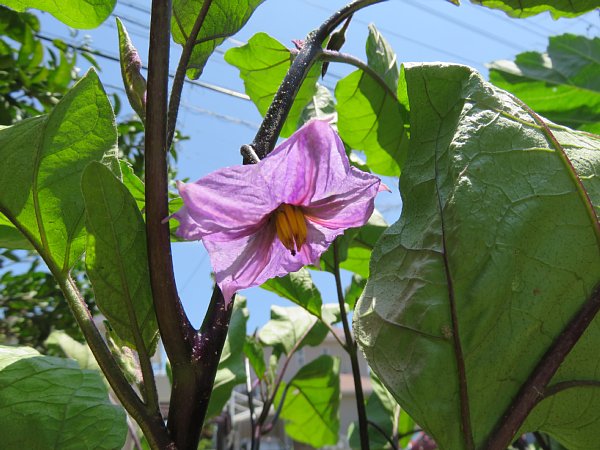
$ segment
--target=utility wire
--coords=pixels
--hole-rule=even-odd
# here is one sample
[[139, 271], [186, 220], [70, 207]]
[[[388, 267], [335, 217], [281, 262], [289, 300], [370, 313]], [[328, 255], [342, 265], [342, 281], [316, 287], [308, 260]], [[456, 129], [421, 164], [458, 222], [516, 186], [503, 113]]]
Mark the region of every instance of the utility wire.
[[[237, 98], [249, 101], [250, 97], [244, 93], [214, 84], [195, 80], [185, 79], [185, 82], [191, 85], [196, 86]], [[113, 55], [96, 50], [65, 42], [65, 45], [70, 48], [76, 50], [83, 51], [98, 57], [120, 63], [120, 60], [118, 56]], [[52, 43], [53, 39], [47, 36], [40, 34], [35, 34], [38, 38]], [[147, 70], [147, 66], [142, 64], [142, 69]], [[169, 74], [170, 79], [174, 77], [174, 74]]]
[[[376, 27], [380, 31], [387, 35], [393, 36], [400, 39], [428, 49], [451, 57], [469, 64], [478, 66], [482, 66], [482, 62], [473, 60], [468, 58], [463, 55], [457, 54], [412, 38], [409, 36], [401, 34], [392, 30], [380, 27]], [[331, 14], [333, 11], [328, 8], [316, 3], [306, 0], [300, 0], [310, 6], [327, 12]], [[353, 18], [353, 22], [368, 26], [368, 22], [357, 18]]]
[[484, 29], [473, 25], [467, 22], [440, 12], [439, 11], [426, 6], [421, 3], [414, 3], [409, 1], [405, 3], [412, 7], [420, 10], [450, 23], [471, 31], [498, 43], [500, 43], [514, 50], [521, 51], [521, 47], [506, 39], [498, 35], [491, 33]]

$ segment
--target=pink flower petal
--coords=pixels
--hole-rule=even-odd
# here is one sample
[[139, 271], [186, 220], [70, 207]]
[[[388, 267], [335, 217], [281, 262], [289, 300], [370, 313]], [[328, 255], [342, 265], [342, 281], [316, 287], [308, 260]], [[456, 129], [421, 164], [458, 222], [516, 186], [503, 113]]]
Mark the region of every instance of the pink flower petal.
[[328, 123], [323, 121], [310, 121], [277, 148], [262, 161], [261, 171], [264, 178], [271, 181], [273, 194], [280, 203], [287, 203], [295, 205], [307, 205], [344, 190], [344, 184], [347, 178], [350, 167], [343, 143]]
[[245, 236], [249, 236], [260, 228], [270, 212], [279, 205], [272, 203], [269, 194], [270, 189], [261, 176], [256, 166], [235, 166], [216, 171], [193, 183], [186, 184], [179, 182], [178, 188], [186, 206], [173, 215], [182, 223], [176, 234], [185, 239], [197, 239], [210, 235], [213, 241], [236, 239]]
[[361, 226], [366, 223], [373, 212], [374, 208], [374, 204], [373, 200], [380, 188], [380, 180], [369, 174], [354, 168], [352, 168], [349, 176], [346, 182], [347, 189], [343, 192], [327, 197], [304, 208], [309, 220], [331, 229], [344, 229]]

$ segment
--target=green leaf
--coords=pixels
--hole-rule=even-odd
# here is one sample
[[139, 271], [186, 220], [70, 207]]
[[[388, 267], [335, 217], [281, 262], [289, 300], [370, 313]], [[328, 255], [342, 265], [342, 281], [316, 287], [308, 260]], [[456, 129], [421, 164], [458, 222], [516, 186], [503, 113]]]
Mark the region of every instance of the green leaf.
[[600, 87], [597, 82], [600, 75], [600, 38], [590, 39], [586, 37], [569, 34], [550, 37], [547, 53], [527, 52], [517, 55], [514, 62], [505, 60], [490, 63], [490, 81], [496, 85], [513, 93], [537, 112], [557, 123], [577, 129], [600, 133]]
[[[396, 430], [399, 435], [409, 434], [400, 442], [401, 448], [407, 447], [410, 437], [410, 433], [414, 428], [414, 423], [406, 413], [401, 413], [398, 403], [384, 386], [374, 373], [371, 373], [371, 383], [373, 390], [366, 403], [366, 413], [369, 421], [375, 423], [379, 428], [385, 432], [388, 438], [392, 438], [394, 422], [397, 419]], [[387, 450], [391, 448], [387, 439], [381, 433], [373, 427], [369, 426], [368, 431], [370, 445], [372, 450]], [[360, 442], [359, 431], [357, 422], [353, 422], [348, 429], [348, 439], [350, 447], [354, 449], [361, 449]]]
[[97, 305], [108, 321], [115, 332], [129, 347], [139, 350], [143, 344], [150, 356], [154, 353], [158, 338], [158, 328], [154, 312], [147, 255], [145, 224], [134, 199], [124, 185], [101, 163], [96, 162], [88, 165], [83, 174], [82, 187], [86, 208], [86, 224], [88, 230], [86, 256], [86, 269], [93, 286]]
[[343, 141], [354, 149], [363, 151], [367, 158], [367, 163], [373, 172], [383, 175], [395, 176], [399, 175], [408, 147], [408, 117], [406, 104], [400, 103], [398, 95], [400, 73], [396, 63], [396, 56], [389, 45], [373, 25], [370, 25], [366, 48], [369, 66], [381, 77], [383, 83], [379, 82], [369, 74], [361, 70], [357, 70], [338, 82], [335, 91], [338, 115], [338, 130]]
[[367, 280], [359, 275], [353, 274], [352, 276], [351, 283], [346, 289], [344, 298], [350, 309], [350, 310], [354, 310], [355, 305], [362, 293], [366, 284]]
[[22, 233], [4, 216], [0, 213], [0, 248], [13, 249], [33, 249], [32, 245]]
[[135, 200], [136, 203], [139, 210], [143, 212], [145, 208], [145, 186], [141, 179], [136, 176], [130, 163], [124, 160], [119, 160], [122, 177], [122, 181], [129, 191]]
[[283, 382], [276, 396], [275, 404], [279, 404], [285, 391], [285, 396], [280, 416], [285, 422], [285, 433], [296, 441], [308, 444], [315, 448], [321, 448], [327, 445], [335, 445], [339, 437], [339, 408], [340, 402], [339, 359], [326, 355], [321, 355], [298, 371], [286, 386]]
[[88, 449], [93, 450], [123, 448], [127, 431], [125, 412], [122, 407], [111, 404], [107, 390], [98, 371], [80, 369], [74, 361], [60, 358], [43, 356], [31, 348], [0, 346], [0, 413], [2, 417], [0, 424], [0, 432], [3, 448], [79, 450]]
[[[264, 116], [291, 64], [292, 57], [289, 50], [275, 39], [264, 33], [257, 33], [250, 39], [246, 45], [228, 50], [224, 57], [227, 62], [240, 69], [240, 76], [244, 82], [246, 92], [257, 107], [261, 115]], [[297, 130], [298, 123], [304, 109], [313, 99], [317, 92], [316, 83], [320, 75], [320, 64], [314, 64], [299, 90], [280, 135], [285, 138]]]
[[[562, 160], [559, 151], [527, 111], [507, 93], [483, 81], [474, 70], [461, 66], [429, 64], [412, 66], [406, 70], [411, 110], [411, 147], [400, 185], [403, 201], [402, 217], [382, 235], [371, 257], [371, 275], [354, 315], [356, 336], [371, 367], [402, 406], [436, 441], [441, 449], [465, 449], [461, 428], [458, 364], [464, 361], [466, 384], [475, 447], [480, 449], [525, 381], [570, 319], [582, 306], [600, 279], [600, 252], [596, 233], [597, 219], [591, 217], [589, 200], [581, 195], [574, 180], [579, 177], [599, 215], [600, 209], [600, 137], [548, 124], [557, 141], [561, 143], [576, 173]], [[541, 401], [520, 431], [546, 430], [573, 450], [594, 448], [600, 438], [600, 389], [575, 387]], [[573, 380], [598, 380], [596, 351], [600, 342], [600, 326], [596, 318], [550, 382]], [[462, 360], [455, 355], [455, 344], [462, 348]]]
[[[242, 28], [254, 11], [264, 0], [213, 0], [211, 4], [196, 41], [187, 69], [187, 75], [193, 79], [197, 79], [201, 74], [206, 62], [217, 46], [221, 44], [225, 38], [234, 34]], [[191, 32], [197, 17], [205, 0], [173, 0], [173, 14], [171, 27], [174, 41], [183, 46]]]
[[243, 349], [244, 353], [253, 369], [256, 375], [260, 379], [264, 379], [266, 370], [266, 367], [263, 348], [258, 340], [253, 336], [246, 336], [246, 338]]
[[[374, 211], [368, 222], [360, 228], [346, 230], [343, 236], [338, 241], [340, 264], [341, 268], [355, 273], [364, 278], [368, 278], [369, 274], [369, 263], [372, 250], [380, 236], [388, 227], [387, 223], [379, 211], [375, 210]], [[333, 272], [334, 268], [333, 257], [333, 248], [331, 248], [321, 256], [321, 261], [322, 267], [328, 271]]]
[[584, 13], [600, 7], [600, 0], [497, 0], [472, 0], [470, 2], [490, 8], [499, 9], [514, 17], [524, 18], [544, 12], [548, 11], [556, 19], [563, 17], [575, 17]]
[[271, 346], [287, 355], [300, 340], [302, 342], [297, 346], [300, 348], [306, 345], [312, 346], [319, 345], [323, 340], [327, 334], [328, 330], [325, 325], [305, 309], [301, 307], [281, 307], [274, 304], [271, 308], [271, 319], [259, 332], [259, 336], [260, 342], [264, 345]]
[[317, 90], [303, 110], [299, 122], [299, 126], [307, 122], [312, 119], [315, 119], [329, 122], [333, 126], [335, 127], [337, 123], [337, 114], [335, 100], [330, 91], [323, 85], [316, 83]]
[[67, 1], [45, 0], [3, 0], [3, 4], [17, 11], [22, 12], [29, 8], [34, 8], [48, 12], [62, 22], [71, 27], [82, 29], [89, 29], [97, 27], [106, 20], [115, 7], [116, 0], [75, 0]]
[[232, 391], [235, 386], [244, 383], [246, 379], [244, 360], [244, 345], [246, 341], [246, 325], [249, 315], [246, 305], [246, 299], [238, 294], [235, 300], [234, 307], [228, 333], [221, 356], [207, 412], [207, 418], [214, 417], [220, 413], [231, 396]]
[[113, 157], [117, 138], [112, 108], [93, 68], [71, 89], [49, 115], [25, 120], [13, 126], [0, 130], [0, 190], [0, 210], [32, 243], [48, 264], [55, 266], [56, 270], [66, 273], [81, 256], [85, 248], [84, 203], [80, 188], [80, 178], [85, 166], [92, 161], [109, 160]]
[[88, 346], [77, 341], [70, 336], [65, 332], [61, 330], [53, 330], [44, 343], [48, 346], [58, 346], [64, 353], [68, 357], [77, 361], [81, 369], [100, 370], [96, 360], [93, 354]]
[[313, 282], [310, 273], [307, 269], [303, 268], [296, 272], [293, 272], [283, 277], [272, 278], [260, 286], [266, 290], [274, 293], [295, 303], [304, 308], [309, 312], [318, 317], [321, 317], [321, 313], [322, 299], [319, 291]]

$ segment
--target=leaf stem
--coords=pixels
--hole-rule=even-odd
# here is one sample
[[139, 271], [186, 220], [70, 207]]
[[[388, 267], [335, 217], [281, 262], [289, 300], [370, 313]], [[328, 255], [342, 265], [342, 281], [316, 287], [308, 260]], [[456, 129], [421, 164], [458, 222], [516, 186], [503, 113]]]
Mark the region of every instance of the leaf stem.
[[368, 425], [372, 427], [380, 433], [384, 439], [386, 439], [390, 446], [393, 450], [398, 450], [399, 448], [398, 446], [387, 434], [383, 428], [379, 426], [379, 425], [372, 421], [368, 420]]
[[103, 373], [120, 402], [131, 416], [138, 424], [147, 438], [152, 448], [168, 449], [173, 447], [162, 418], [159, 411], [148, 407], [142, 402], [122, 373], [96, 326], [84, 300], [71, 277], [62, 275], [58, 269], [49, 263], [49, 268], [55, 277], [83, 334]]
[[309, 70], [321, 53], [324, 41], [341, 23], [355, 12], [369, 5], [382, 2], [386, 0], [355, 0], [336, 12], [317, 29], [309, 33], [302, 48], [296, 56], [278, 90], [252, 143], [253, 147], [260, 160], [272, 151], [298, 91]]
[[[368, 75], [381, 86], [383, 90], [397, 102], [398, 102], [397, 93], [392, 89], [390, 87], [380, 75], [366, 63], [355, 56], [337, 51], [323, 49], [320, 54], [319, 58], [324, 61], [345, 63], [356, 67], [364, 72]], [[290, 53], [293, 55], [297, 55], [299, 51], [295, 49], [290, 49]]]
[[565, 358], [573, 348], [597, 314], [600, 309], [600, 284], [598, 284], [580, 309], [570, 321], [548, 350], [521, 388], [519, 392], [505, 412], [497, 427], [488, 439], [485, 449], [490, 450], [503, 450], [509, 446], [514, 436], [533, 408], [547, 395], [552, 395], [557, 388], [553, 387], [547, 388], [547, 386]]
[[170, 149], [175, 131], [182, 90], [184, 84], [186, 71], [195, 45], [197, 44], [197, 37], [203, 25], [213, 0], [204, 0], [195, 22], [189, 36], [186, 37], [186, 41], [182, 51], [173, 81], [169, 103], [167, 133], [167, 141], [166, 150]]
[[357, 354], [357, 346], [356, 342], [353, 338], [349, 327], [342, 286], [339, 265], [339, 259], [337, 239], [333, 243], [334, 274], [341, 317], [346, 343], [346, 348], [350, 358], [355, 390], [358, 416], [361, 447], [362, 450], [369, 450], [368, 424], [366, 412], [366, 408]]

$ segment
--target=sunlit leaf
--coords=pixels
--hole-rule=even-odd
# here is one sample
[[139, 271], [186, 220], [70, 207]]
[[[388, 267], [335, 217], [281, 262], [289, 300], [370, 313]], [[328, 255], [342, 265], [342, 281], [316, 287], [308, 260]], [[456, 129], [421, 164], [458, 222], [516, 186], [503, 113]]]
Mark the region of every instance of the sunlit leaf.
[[87, 273], [93, 286], [97, 305], [109, 322], [112, 328], [118, 336], [128, 347], [140, 350], [142, 344], [151, 356], [154, 352], [158, 338], [158, 327], [153, 305], [147, 254], [145, 224], [135, 201], [124, 184], [119, 181], [106, 166], [96, 162], [89, 165], [83, 173], [81, 185], [85, 201], [87, 234], [86, 263]]
[[322, 299], [319, 291], [313, 282], [310, 273], [307, 269], [303, 268], [296, 272], [293, 272], [283, 277], [272, 278], [260, 286], [266, 290], [273, 292], [301, 306], [311, 313], [318, 317], [321, 316]]
[[328, 330], [323, 323], [305, 309], [301, 307], [281, 307], [274, 304], [271, 308], [271, 319], [259, 330], [259, 339], [263, 345], [271, 346], [288, 355], [294, 347], [300, 348], [305, 345], [314, 346], [320, 344], [328, 333]]
[[[264, 0], [213, 0], [210, 6], [195, 44], [188, 67], [187, 73], [190, 78], [195, 79], [199, 77], [208, 59], [215, 49], [219, 45], [228, 37], [240, 30], [248, 20], [254, 11]], [[184, 45], [193, 28], [197, 17], [205, 0], [174, 0], [173, 4], [172, 29], [173, 38], [177, 44]]]
[[308, 444], [315, 448], [321, 448], [327, 445], [334, 445], [338, 442], [339, 424], [340, 388], [339, 379], [339, 359], [326, 355], [322, 355], [301, 368], [288, 383], [282, 385], [276, 396], [276, 404], [280, 402], [285, 391], [285, 397], [280, 417], [285, 421], [285, 432], [294, 440]]
[[338, 115], [338, 130], [343, 141], [354, 149], [363, 151], [367, 158], [367, 163], [373, 172], [383, 175], [398, 176], [408, 149], [408, 123], [407, 106], [401, 103], [398, 96], [400, 73], [396, 63], [396, 55], [380, 33], [374, 26], [370, 24], [367, 45], [368, 64], [378, 74], [382, 81], [378, 82], [372, 75], [361, 70], [357, 70], [338, 82], [335, 91]]
[[[406, 72], [411, 108], [411, 149], [399, 184], [404, 207], [401, 219], [384, 233], [373, 252], [370, 279], [356, 308], [354, 330], [371, 367], [402, 406], [436, 441], [442, 450], [466, 449], [462, 432], [458, 364], [464, 363], [466, 390], [475, 447], [480, 449], [525, 381], [600, 280], [600, 250], [596, 230], [600, 208], [600, 137], [548, 124], [559, 145], [551, 142], [530, 113], [509, 94], [483, 81], [475, 71], [461, 66], [433, 64], [411, 66]], [[551, 434], [572, 450], [592, 449], [600, 438], [600, 388], [577, 386], [542, 400], [519, 432], [541, 430]], [[551, 382], [598, 379], [597, 349], [600, 344], [600, 328], [596, 319], [563, 363]], [[565, 164], [559, 153], [564, 150], [572, 165]], [[588, 195], [578, 189], [578, 178]], [[459, 344], [464, 358], [454, 351]]]
[[95, 28], [105, 21], [115, 7], [116, 0], [71, 0], [67, 1], [45, 0], [3, 0], [3, 4], [18, 11], [23, 11], [29, 8], [33, 8], [48, 12], [62, 22], [69, 26], [74, 28], [87, 29]]
[[577, 129], [600, 133], [600, 86], [597, 81], [600, 77], [600, 38], [591, 38], [569, 34], [551, 37], [546, 53], [527, 52], [517, 55], [514, 62], [506, 60], [496, 61], [490, 64], [490, 81], [496, 85], [513, 93], [537, 112], [557, 123]]
[[[264, 33], [257, 33], [250, 39], [246, 45], [228, 50], [224, 56], [226, 61], [240, 70], [240, 76], [244, 82], [246, 92], [257, 107], [260, 114], [264, 116], [291, 64], [291, 55], [289, 50], [275, 39]], [[310, 70], [299, 91], [291, 108], [281, 133], [283, 137], [289, 136], [297, 129], [299, 120], [304, 109], [317, 93], [316, 83], [320, 75], [320, 64], [315, 64]]]
[[96, 73], [92, 68], [69, 92], [53, 110], [50, 115], [25, 120], [13, 126], [0, 130], [0, 192], [0, 210], [32, 243], [49, 264], [65, 274], [80, 257], [85, 248], [84, 203], [80, 187], [80, 178], [85, 167], [92, 161], [113, 159], [117, 137], [112, 109]]
[[574, 17], [594, 9], [600, 7], [600, 0], [471, 0], [471, 2], [480, 5], [505, 11], [509, 16], [524, 18], [544, 12], [550, 12], [555, 19], [562, 17]]

